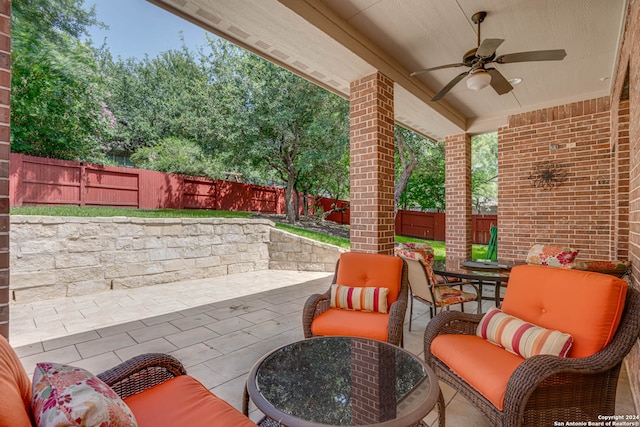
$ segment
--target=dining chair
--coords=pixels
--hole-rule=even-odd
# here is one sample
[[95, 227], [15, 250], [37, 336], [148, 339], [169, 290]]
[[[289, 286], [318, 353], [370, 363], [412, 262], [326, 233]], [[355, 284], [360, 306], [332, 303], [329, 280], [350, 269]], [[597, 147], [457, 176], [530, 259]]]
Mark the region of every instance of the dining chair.
[[[478, 290], [474, 285], [468, 282], [464, 282], [465, 285], [469, 285], [474, 288], [476, 293], [468, 292], [461, 289], [454, 288], [445, 282], [438, 283], [431, 267], [425, 260], [423, 255], [419, 252], [398, 248], [396, 248], [395, 254], [407, 263], [410, 294], [409, 319], [409, 331], [411, 331], [414, 299], [429, 305], [430, 318], [432, 317], [439, 306], [441, 311], [455, 304], [460, 304], [462, 312], [464, 312], [464, 302], [478, 301]], [[456, 285], [461, 287], [461, 283], [456, 283]], [[480, 307], [480, 302], [478, 302], [478, 310]]]

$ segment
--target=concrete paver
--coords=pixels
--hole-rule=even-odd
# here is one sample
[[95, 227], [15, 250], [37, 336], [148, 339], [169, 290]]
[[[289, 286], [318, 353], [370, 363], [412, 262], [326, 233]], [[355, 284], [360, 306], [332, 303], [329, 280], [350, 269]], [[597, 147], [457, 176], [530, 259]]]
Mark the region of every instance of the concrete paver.
[[[113, 291], [89, 296], [11, 305], [11, 324], [10, 339], [28, 373], [32, 373], [37, 362], [52, 361], [71, 364], [99, 373], [131, 357], [148, 352], [162, 352], [172, 354], [183, 362], [188, 372], [216, 394], [241, 410], [243, 389], [249, 370], [258, 359], [275, 348], [303, 338], [301, 319], [302, 306], [309, 295], [327, 291], [332, 274], [269, 270], [208, 279], [201, 279], [134, 289]], [[447, 404], [447, 425], [490, 427], [480, 413], [448, 386], [441, 384]], [[423, 332], [430, 319], [427, 306], [416, 302], [411, 333], [405, 324], [405, 349], [423, 358]], [[636, 414], [626, 373], [623, 369], [618, 389], [617, 414]], [[424, 419], [430, 425], [437, 425], [437, 415], [433, 412]], [[257, 421], [262, 415], [252, 406], [251, 418]], [[51, 315], [51, 324], [33, 320]], [[464, 305], [468, 312], [475, 312], [475, 302]]]

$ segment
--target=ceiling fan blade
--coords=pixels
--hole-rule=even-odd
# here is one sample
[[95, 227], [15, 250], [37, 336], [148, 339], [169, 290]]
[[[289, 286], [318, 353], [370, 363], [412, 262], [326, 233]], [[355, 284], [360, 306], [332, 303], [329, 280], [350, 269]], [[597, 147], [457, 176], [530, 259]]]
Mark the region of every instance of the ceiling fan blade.
[[544, 61], [561, 60], [566, 57], [566, 51], [562, 48], [557, 50], [547, 50], [523, 52], [502, 55], [496, 58], [493, 62], [504, 64], [505, 63], [525, 62], [534, 61]]
[[454, 64], [449, 64], [430, 68], [416, 71], [410, 74], [410, 76], [414, 76], [420, 74], [436, 70], [448, 68], [453, 68], [458, 67], [466, 65], [462, 63], [456, 63]]
[[439, 100], [444, 96], [459, 82], [467, 75], [469, 74], [470, 70], [460, 74], [453, 79], [434, 96], [434, 97], [430, 100], [434, 102]]
[[478, 48], [477, 47], [476, 56], [480, 58], [486, 58], [490, 57], [495, 53], [497, 49], [504, 41], [503, 39], [484, 39]]
[[494, 90], [500, 95], [505, 94], [511, 91], [513, 87], [509, 82], [497, 69], [493, 68], [487, 68], [486, 70], [491, 76], [491, 81], [490, 83]]

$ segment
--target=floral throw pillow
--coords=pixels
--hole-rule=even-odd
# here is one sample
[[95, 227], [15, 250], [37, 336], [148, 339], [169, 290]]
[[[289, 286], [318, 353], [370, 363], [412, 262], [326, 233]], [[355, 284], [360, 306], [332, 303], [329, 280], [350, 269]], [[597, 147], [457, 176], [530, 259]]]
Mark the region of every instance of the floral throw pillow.
[[558, 246], [537, 244], [537, 245], [532, 246], [528, 253], [526, 261], [529, 264], [545, 265], [559, 267], [572, 263], [580, 251], [571, 248]]
[[434, 256], [434, 250], [429, 244], [423, 243], [400, 243], [397, 248], [395, 252], [401, 252], [403, 255], [413, 253], [413, 256], [408, 256], [406, 257], [417, 259], [422, 259], [426, 264], [431, 265], [433, 264]]
[[50, 426], [55, 427], [79, 426], [86, 427], [138, 427], [133, 414], [129, 408], [111, 388], [101, 380], [86, 370], [67, 365], [55, 363], [38, 363], [35, 369], [33, 379], [33, 385], [32, 410], [38, 427]]

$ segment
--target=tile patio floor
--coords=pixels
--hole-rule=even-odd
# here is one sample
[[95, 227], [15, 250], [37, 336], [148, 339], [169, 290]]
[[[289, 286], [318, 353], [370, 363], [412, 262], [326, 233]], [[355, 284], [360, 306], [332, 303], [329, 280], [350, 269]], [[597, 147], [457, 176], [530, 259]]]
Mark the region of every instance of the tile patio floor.
[[[302, 338], [301, 309], [308, 296], [328, 289], [332, 274], [271, 270], [239, 274], [211, 279], [201, 279], [127, 290], [119, 290], [88, 296], [11, 305], [10, 339], [28, 373], [32, 373], [37, 361], [52, 361], [71, 364], [99, 373], [133, 356], [147, 352], [168, 352], [182, 361], [188, 372], [216, 394], [240, 410], [244, 385], [250, 367], [264, 354], [277, 347]], [[491, 427], [476, 410], [446, 385], [442, 385], [447, 405], [447, 426]], [[422, 358], [422, 334], [429, 319], [428, 309], [422, 304], [416, 303], [411, 333], [405, 325], [405, 348]], [[631, 395], [626, 370], [623, 369], [618, 389], [617, 414], [637, 414]], [[425, 418], [429, 425], [437, 425], [435, 410]], [[262, 415], [252, 406], [251, 418], [256, 421]], [[464, 307], [469, 311], [476, 310], [473, 302]]]

